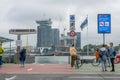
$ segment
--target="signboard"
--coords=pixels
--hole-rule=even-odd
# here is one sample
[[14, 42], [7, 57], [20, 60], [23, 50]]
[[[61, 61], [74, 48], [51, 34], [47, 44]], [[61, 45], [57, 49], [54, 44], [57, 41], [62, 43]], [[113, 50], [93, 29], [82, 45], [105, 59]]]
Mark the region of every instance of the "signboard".
[[22, 40], [16, 40], [16, 46], [22, 46]]
[[70, 15], [70, 30], [75, 30], [75, 15]]
[[76, 34], [74, 30], [71, 30], [70, 32], [70, 36], [73, 37], [75, 37]]
[[111, 15], [109, 14], [98, 14], [98, 33], [111, 33]]
[[36, 30], [34, 29], [10, 29], [9, 32], [11, 34], [22, 34], [20, 35], [27, 34], [36, 34]]

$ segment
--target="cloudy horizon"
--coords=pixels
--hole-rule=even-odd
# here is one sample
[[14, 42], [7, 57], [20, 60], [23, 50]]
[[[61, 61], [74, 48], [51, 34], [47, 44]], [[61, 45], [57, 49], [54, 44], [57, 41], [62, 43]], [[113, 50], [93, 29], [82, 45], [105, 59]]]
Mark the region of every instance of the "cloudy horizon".
[[[114, 0], [116, 1], [110, 0], [98, 0], [100, 1], [92, 0], [0, 0], [0, 27], [1, 25], [0, 34], [1, 34], [0, 36], [11, 38], [15, 40], [16, 40], [16, 36], [14, 35], [9, 34], [9, 29], [16, 29], [23, 28], [25, 29], [30, 28], [37, 29], [38, 24], [36, 24], [35, 20], [47, 19], [51, 18], [53, 22], [52, 27], [55, 28], [59, 28], [61, 33], [63, 33], [64, 26], [65, 28], [66, 26], [68, 32], [69, 30], [69, 15], [74, 14], [76, 17], [76, 30], [77, 32], [81, 32], [82, 39], [81, 40], [82, 46], [86, 45], [87, 43], [87, 28], [85, 28], [82, 32], [79, 26], [85, 18], [87, 14], [88, 16], [88, 23], [89, 21], [88, 28], [88, 43], [96, 45], [101, 44], [102, 44], [102, 34], [98, 34], [97, 31], [97, 14], [106, 13], [110, 13], [111, 15], [111, 34], [106, 34], [106, 44], [107, 44], [112, 41], [113, 42], [117, 45], [120, 44], [119, 26], [120, 22], [119, 20], [120, 16], [119, 17], [120, 11], [120, 0]], [[37, 38], [37, 36], [35, 35], [29, 35], [29, 40], [30, 38], [29, 44], [35, 46], [36, 46]], [[23, 44], [26, 44], [26, 36], [22, 36]]]

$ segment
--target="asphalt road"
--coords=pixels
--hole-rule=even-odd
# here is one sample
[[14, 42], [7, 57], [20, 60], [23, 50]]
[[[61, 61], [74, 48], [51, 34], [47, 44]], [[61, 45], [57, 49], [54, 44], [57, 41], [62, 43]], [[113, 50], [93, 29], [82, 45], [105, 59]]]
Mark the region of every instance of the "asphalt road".
[[0, 74], [0, 80], [120, 80], [120, 74], [116, 74], [115, 73], [111, 74]]

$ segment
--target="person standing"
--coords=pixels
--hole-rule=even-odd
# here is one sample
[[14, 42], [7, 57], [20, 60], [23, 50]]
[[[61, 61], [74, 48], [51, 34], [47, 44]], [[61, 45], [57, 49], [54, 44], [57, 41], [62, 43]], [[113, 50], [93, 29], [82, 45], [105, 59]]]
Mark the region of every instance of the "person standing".
[[70, 46], [70, 50], [71, 62], [71, 66], [73, 69], [73, 65], [74, 66], [77, 55], [77, 52], [74, 46], [74, 45], [73, 43], [71, 48]]
[[2, 48], [2, 43], [0, 43], [0, 69], [2, 66], [2, 57], [4, 50], [3, 46]]
[[94, 54], [96, 58], [96, 63], [99, 62], [99, 49], [97, 48]]
[[108, 52], [106, 48], [106, 45], [104, 43], [103, 45], [99, 52], [100, 60], [101, 58], [102, 69], [103, 73], [105, 71], [107, 71], [107, 62]]
[[115, 49], [113, 47], [113, 42], [110, 42], [110, 46], [109, 51], [111, 63], [112, 68], [111, 72], [115, 72], [114, 61], [116, 54]]
[[24, 47], [20, 52], [20, 64], [21, 66], [19, 67], [24, 67], [26, 56], [26, 49]]

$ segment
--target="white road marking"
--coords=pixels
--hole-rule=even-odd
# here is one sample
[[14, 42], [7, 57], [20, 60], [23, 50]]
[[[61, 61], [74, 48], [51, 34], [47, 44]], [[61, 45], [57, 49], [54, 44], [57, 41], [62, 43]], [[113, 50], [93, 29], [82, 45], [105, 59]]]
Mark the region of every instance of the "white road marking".
[[81, 73], [77, 72], [74, 74], [89, 74], [87, 75], [92, 74], [96, 74], [94, 75], [99, 74], [119, 74], [120, 76], [120, 73]]
[[30, 68], [28, 69], [26, 70], [28, 71], [32, 71], [34, 69]]
[[103, 79], [103, 78], [107, 79], [111, 78], [112, 79], [117, 79], [115, 78], [119, 79], [118, 78], [120, 79], [120, 77], [88, 77], [84, 76], [86, 77], [68, 77], [70, 78], [83, 79], [90, 79], [88, 78], [93, 79], [97, 79], [95, 78], [99, 79]]
[[46, 64], [41, 64], [39, 65], [44, 66]]
[[6, 78], [4, 79], [6, 80], [12, 80], [16, 78], [16, 76], [12, 76], [14, 77]]

